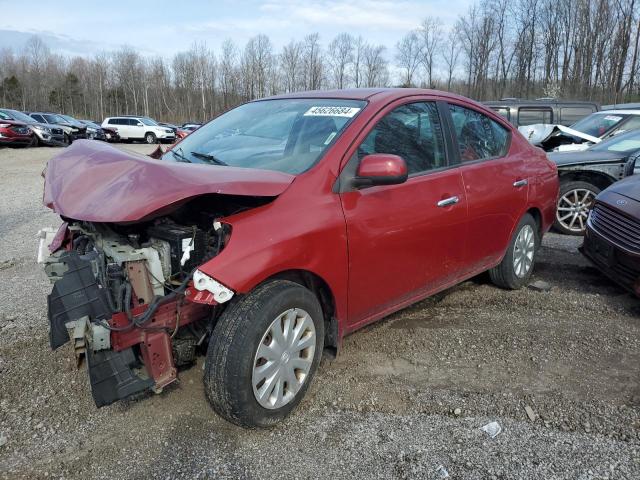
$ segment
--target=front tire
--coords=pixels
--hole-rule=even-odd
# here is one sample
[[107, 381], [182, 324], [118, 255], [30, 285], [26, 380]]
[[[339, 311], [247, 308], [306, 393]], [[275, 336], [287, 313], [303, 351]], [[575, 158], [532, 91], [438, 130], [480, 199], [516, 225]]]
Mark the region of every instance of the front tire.
[[556, 212], [556, 218], [554, 224], [554, 228], [561, 233], [568, 235], [579, 236], [583, 235], [586, 228], [586, 223], [590, 209], [592, 208], [595, 198], [601, 190], [596, 186], [588, 182], [580, 181], [561, 182]]
[[235, 424], [250, 428], [271, 426], [281, 421], [298, 405], [305, 394], [317, 369], [323, 349], [324, 325], [322, 309], [314, 293], [291, 281], [277, 280], [263, 284], [244, 297], [234, 301], [220, 317], [213, 331], [208, 348], [204, 378], [205, 391], [212, 408], [225, 419]]
[[157, 143], [157, 139], [154, 133], [150, 132], [148, 132], [145, 136], [145, 142], [148, 144], [155, 144]]
[[513, 290], [519, 289], [528, 284], [532, 275], [536, 256], [540, 242], [539, 233], [539, 229], [536, 220], [528, 213], [523, 216], [516, 229], [507, 249], [507, 251], [501, 263], [489, 271], [490, 277], [493, 283], [501, 288]]

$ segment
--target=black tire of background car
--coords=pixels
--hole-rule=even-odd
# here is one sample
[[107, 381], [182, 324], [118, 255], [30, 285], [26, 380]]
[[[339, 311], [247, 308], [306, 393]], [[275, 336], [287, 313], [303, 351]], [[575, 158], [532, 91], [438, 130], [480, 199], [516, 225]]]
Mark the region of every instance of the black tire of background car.
[[[601, 192], [601, 189], [591, 183], [582, 181], [564, 181], [566, 182], [561, 182], [559, 192], [559, 199], [568, 192], [572, 190], [583, 189], [589, 190], [594, 193], [594, 197]], [[584, 230], [580, 231], [573, 231], [563, 226], [559, 221], [556, 214], [553, 226], [556, 231], [566, 235], [581, 236], [584, 234]]]
[[[322, 309], [315, 295], [310, 291], [297, 283], [281, 280], [275, 280], [263, 284], [242, 298], [234, 299], [219, 319], [212, 333], [208, 347], [204, 377], [205, 392], [212, 407], [220, 416], [235, 424], [250, 428], [271, 426], [283, 420], [299, 403], [304, 396], [312, 380], [319, 364], [323, 348], [324, 328]], [[270, 410], [263, 407], [258, 403], [253, 393], [252, 376], [254, 359], [258, 346], [267, 330], [276, 317], [291, 308], [302, 308], [311, 315], [316, 331], [316, 345], [314, 357], [308, 377], [294, 399], [279, 409]]]
[[71, 145], [72, 141], [71, 137], [67, 134], [65, 132], [63, 142], [65, 146]]
[[39, 138], [36, 134], [33, 134], [33, 136], [30, 145], [29, 143], [29, 147], [39, 147], [41, 144]]
[[148, 144], [156, 144], [157, 142], [157, 140], [156, 135], [151, 132], [149, 132], [145, 134], [145, 142]]
[[[504, 257], [500, 264], [489, 270], [490, 277], [493, 283], [497, 286], [504, 289], [514, 290], [519, 289], [528, 284], [535, 266], [535, 262], [540, 242], [539, 226], [533, 217], [528, 213], [523, 216], [514, 232]], [[535, 251], [531, 267], [527, 273], [522, 277], [518, 277], [515, 272], [513, 258], [516, 240], [519, 233], [527, 224], [533, 228], [535, 241]]]

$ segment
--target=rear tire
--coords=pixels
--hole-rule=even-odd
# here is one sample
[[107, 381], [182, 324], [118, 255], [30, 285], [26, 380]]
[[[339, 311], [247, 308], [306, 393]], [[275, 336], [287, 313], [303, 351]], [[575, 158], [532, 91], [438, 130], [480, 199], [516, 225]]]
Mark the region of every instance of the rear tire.
[[584, 235], [588, 214], [598, 193], [602, 190], [591, 183], [583, 181], [567, 181], [560, 184], [559, 198], [556, 209], [556, 217], [554, 223], [554, 228], [559, 232], [568, 235], [579, 236]]
[[154, 133], [150, 132], [149, 132], [145, 134], [145, 142], [148, 144], [155, 144], [157, 143], [157, 139]]
[[277, 280], [263, 284], [244, 297], [233, 301], [219, 319], [212, 333], [207, 352], [204, 380], [205, 391], [212, 408], [222, 417], [235, 424], [250, 428], [271, 426], [281, 421], [296, 407], [304, 396], [317, 369], [323, 349], [324, 323], [321, 305], [313, 293], [300, 285], [289, 281]]
[[489, 271], [490, 277], [493, 283], [497, 286], [501, 288], [513, 290], [519, 289], [528, 284], [532, 275], [536, 256], [540, 242], [539, 233], [539, 227], [533, 217], [528, 213], [523, 216], [516, 229], [510, 242], [504, 257], [501, 263]]

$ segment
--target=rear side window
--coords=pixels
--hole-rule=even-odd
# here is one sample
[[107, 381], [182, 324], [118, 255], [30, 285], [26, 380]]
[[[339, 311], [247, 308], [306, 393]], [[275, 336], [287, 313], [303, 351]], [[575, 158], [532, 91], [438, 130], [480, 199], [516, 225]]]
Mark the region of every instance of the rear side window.
[[518, 125], [523, 126], [535, 124], [548, 124], [552, 123], [553, 118], [551, 109], [533, 108], [527, 108], [523, 107], [518, 110]]
[[487, 116], [477, 111], [456, 105], [449, 105], [459, 148], [461, 161], [466, 162], [504, 156], [507, 152], [509, 141], [509, 134], [508, 130]]
[[560, 121], [559, 123], [565, 126], [571, 126], [579, 120], [589, 115], [595, 111], [592, 107], [562, 107], [560, 110]]
[[119, 121], [119, 119], [112, 118], [108, 120], [108, 124], [112, 125], [116, 125], [120, 124]]
[[409, 175], [428, 171], [446, 166], [446, 159], [442, 127], [435, 102], [421, 102], [400, 106], [393, 110], [379, 121], [360, 146], [358, 150], [359, 161], [366, 155], [377, 153], [382, 153], [398, 155], [404, 159], [407, 165]]

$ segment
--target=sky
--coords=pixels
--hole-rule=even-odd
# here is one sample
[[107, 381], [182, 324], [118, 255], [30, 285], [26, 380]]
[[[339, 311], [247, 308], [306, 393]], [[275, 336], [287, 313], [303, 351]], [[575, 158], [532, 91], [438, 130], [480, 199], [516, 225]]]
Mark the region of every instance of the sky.
[[438, 16], [446, 27], [454, 23], [458, 15], [466, 12], [473, 0], [340, 0], [196, 1], [132, 0], [128, 1], [92, 2], [57, 0], [31, 2], [28, 7], [15, 0], [0, 0], [0, 48], [9, 47], [19, 51], [32, 35], [37, 35], [55, 52], [67, 55], [92, 56], [99, 52], [116, 50], [123, 45], [132, 46], [144, 55], [158, 55], [169, 57], [177, 52], [186, 50], [196, 42], [204, 42], [209, 47], [217, 51], [224, 40], [230, 38], [242, 47], [248, 39], [260, 33], [268, 35], [277, 50], [293, 39], [302, 39], [307, 33], [318, 32], [324, 45], [340, 32], [363, 36], [369, 42], [385, 45], [391, 51], [404, 34], [417, 27], [425, 16]]

